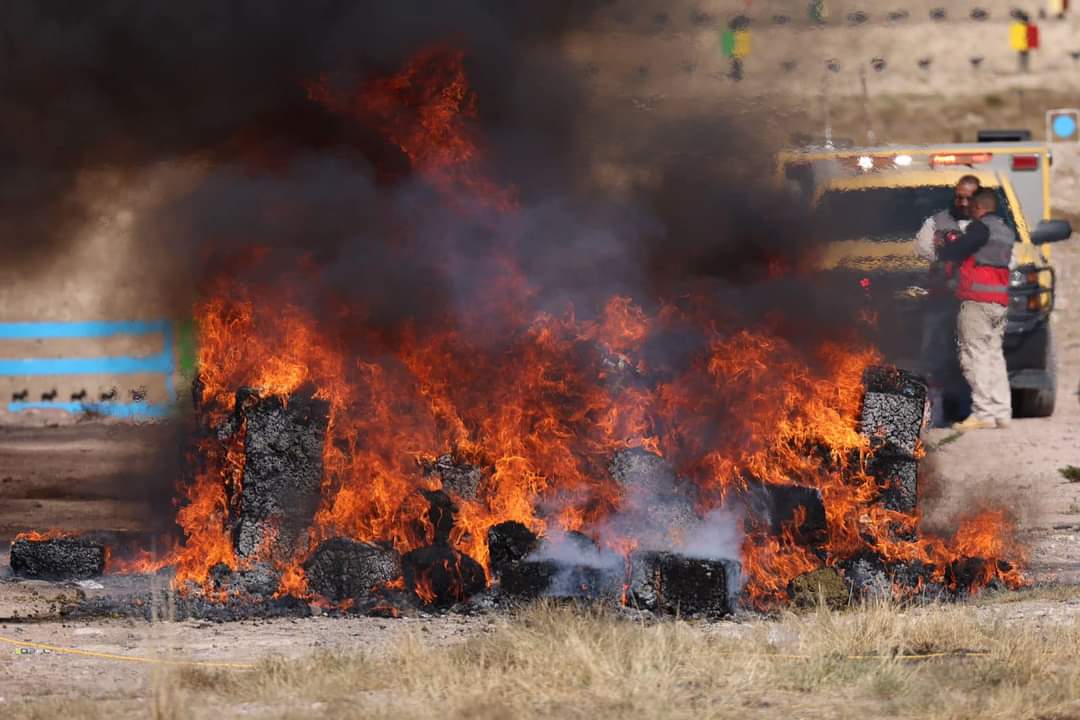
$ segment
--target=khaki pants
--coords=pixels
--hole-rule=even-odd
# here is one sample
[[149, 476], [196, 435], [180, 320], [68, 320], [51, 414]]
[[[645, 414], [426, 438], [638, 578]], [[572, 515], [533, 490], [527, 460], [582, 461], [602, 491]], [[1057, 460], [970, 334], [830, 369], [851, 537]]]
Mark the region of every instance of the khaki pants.
[[972, 416], [982, 420], [1007, 420], [1011, 418], [1011, 396], [1003, 347], [1003, 341], [1007, 318], [1007, 308], [998, 304], [969, 301], [963, 301], [960, 306], [957, 329], [960, 362], [964, 376], [972, 390]]

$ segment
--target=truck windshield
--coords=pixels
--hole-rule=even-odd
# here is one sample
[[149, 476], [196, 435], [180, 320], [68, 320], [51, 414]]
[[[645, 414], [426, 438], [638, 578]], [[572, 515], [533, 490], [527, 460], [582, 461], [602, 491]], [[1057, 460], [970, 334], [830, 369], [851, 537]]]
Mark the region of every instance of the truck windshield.
[[[860, 189], [829, 189], [821, 195], [815, 214], [816, 226], [827, 237], [835, 241], [854, 240], [888, 242], [912, 241], [927, 217], [952, 206], [954, 189], [950, 186], [922, 186], [918, 187], [880, 187]], [[997, 187], [999, 213], [1015, 233], [1015, 223], [1003, 191]]]

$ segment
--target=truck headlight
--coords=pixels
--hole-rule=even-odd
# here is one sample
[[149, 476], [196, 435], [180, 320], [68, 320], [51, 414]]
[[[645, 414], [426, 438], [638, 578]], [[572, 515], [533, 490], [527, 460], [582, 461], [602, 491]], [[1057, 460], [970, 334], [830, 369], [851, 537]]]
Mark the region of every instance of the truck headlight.
[[1039, 285], [1040, 275], [1039, 271], [1035, 269], [1018, 269], [1010, 272], [1010, 287], [1017, 288], [1026, 285]]

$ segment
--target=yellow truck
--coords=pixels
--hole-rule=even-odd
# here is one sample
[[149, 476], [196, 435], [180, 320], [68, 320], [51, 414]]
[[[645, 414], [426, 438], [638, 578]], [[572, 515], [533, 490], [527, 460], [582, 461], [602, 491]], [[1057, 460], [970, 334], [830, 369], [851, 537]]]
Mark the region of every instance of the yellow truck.
[[[803, 200], [832, 240], [823, 251], [822, 266], [862, 278], [874, 296], [874, 306], [881, 314], [883, 351], [897, 364], [918, 367], [921, 314], [927, 301], [927, 263], [914, 253], [914, 237], [926, 218], [952, 205], [954, 186], [963, 175], [973, 175], [998, 194], [1000, 213], [1018, 237], [1011, 266], [1010, 303], [1005, 349], [1016, 417], [1045, 417], [1054, 413], [1057, 379], [1056, 354], [1050, 318], [1054, 307], [1055, 277], [1049, 245], [1072, 236], [1070, 223], [1049, 219], [1049, 165], [1052, 159], [1047, 147], [1029, 143], [997, 142], [923, 148], [880, 148], [783, 153], [780, 157], [778, 179]], [[964, 414], [955, 395], [948, 402], [953, 417]]]

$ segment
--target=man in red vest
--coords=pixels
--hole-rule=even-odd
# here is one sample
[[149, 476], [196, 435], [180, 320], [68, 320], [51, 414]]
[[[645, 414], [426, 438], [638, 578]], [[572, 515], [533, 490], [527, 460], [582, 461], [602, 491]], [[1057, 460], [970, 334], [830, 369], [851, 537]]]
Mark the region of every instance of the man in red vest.
[[957, 430], [1007, 428], [1012, 415], [1010, 390], [1003, 345], [1008, 309], [1009, 268], [1016, 237], [1014, 232], [997, 213], [997, 198], [993, 190], [984, 188], [973, 195], [971, 210], [972, 221], [961, 236], [950, 235], [948, 241], [941, 242], [937, 255], [940, 260], [958, 265], [956, 295], [960, 302], [957, 330], [961, 369], [972, 390], [972, 415], [964, 421], [953, 426]]

